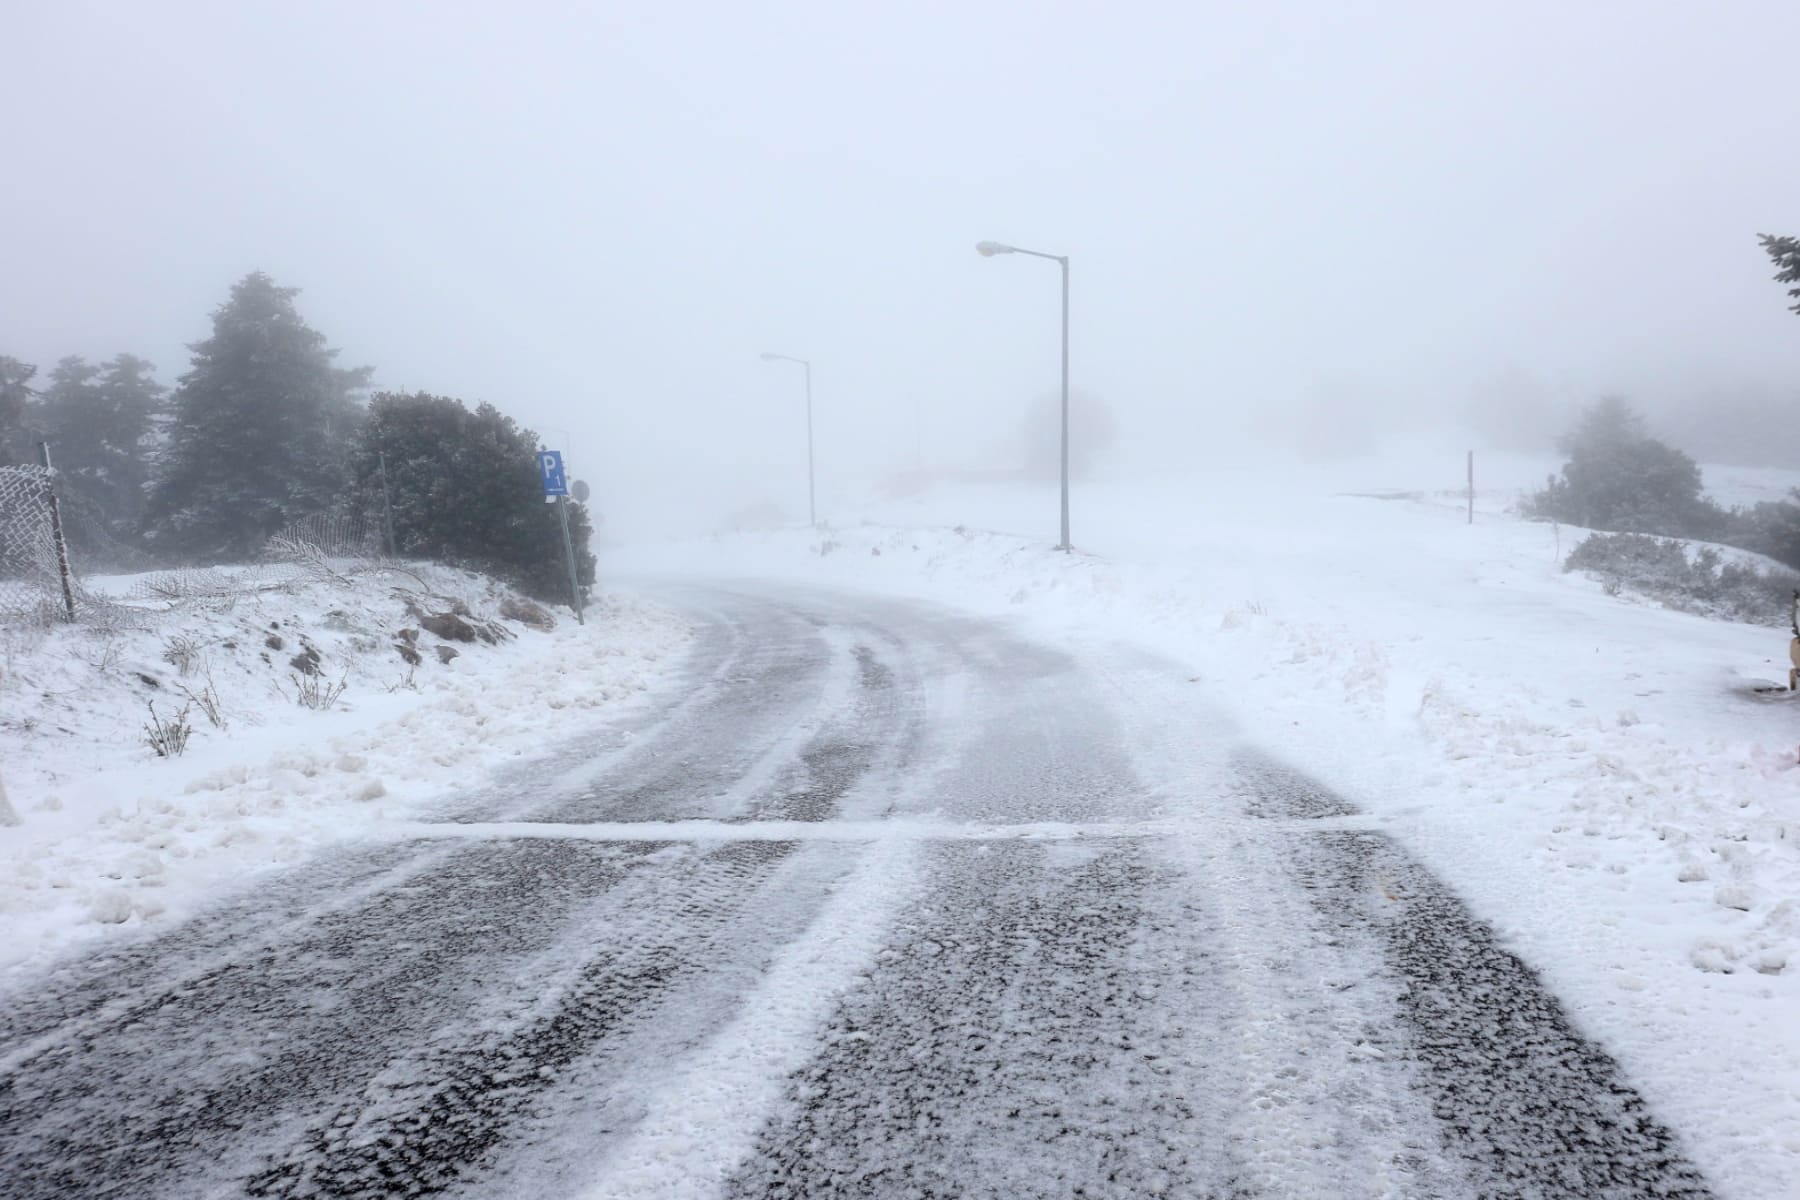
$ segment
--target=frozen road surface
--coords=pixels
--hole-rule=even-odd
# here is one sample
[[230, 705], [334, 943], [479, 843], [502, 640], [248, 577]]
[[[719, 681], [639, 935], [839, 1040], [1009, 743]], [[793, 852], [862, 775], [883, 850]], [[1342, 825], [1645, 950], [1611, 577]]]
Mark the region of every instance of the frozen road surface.
[[272, 878], [174, 931], [65, 966], [0, 998], [0, 1197], [1000, 1197], [1704, 1197], [1709, 1188], [1603, 1047], [1585, 1038], [1532, 972], [1398, 845], [1342, 801], [1233, 738], [1227, 687], [1127, 651], [1064, 653], [989, 624], [904, 604], [820, 594], [680, 591], [701, 629], [686, 676], [658, 708], [574, 744], [546, 717], [544, 755], [479, 800]]

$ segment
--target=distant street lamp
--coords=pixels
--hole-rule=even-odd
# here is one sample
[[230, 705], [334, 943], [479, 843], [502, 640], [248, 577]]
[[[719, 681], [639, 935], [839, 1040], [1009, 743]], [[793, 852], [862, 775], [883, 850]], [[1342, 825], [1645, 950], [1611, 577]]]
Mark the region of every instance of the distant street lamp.
[[1062, 327], [1061, 356], [1061, 541], [1055, 549], [1066, 552], [1072, 549], [1070, 538], [1069, 457], [1069, 258], [990, 241], [981, 241], [975, 248], [984, 257], [1017, 253], [1051, 260], [1061, 264]]
[[816, 526], [816, 494], [814, 464], [813, 412], [811, 378], [811, 365], [808, 360], [776, 353], [764, 352], [760, 357], [764, 362], [786, 361], [800, 364], [804, 367], [806, 404], [809, 508], [809, 525]]

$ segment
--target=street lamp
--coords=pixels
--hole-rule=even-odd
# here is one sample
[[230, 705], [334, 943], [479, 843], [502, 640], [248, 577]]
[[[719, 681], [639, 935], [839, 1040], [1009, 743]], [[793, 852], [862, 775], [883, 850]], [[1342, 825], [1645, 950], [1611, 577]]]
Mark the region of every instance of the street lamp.
[[1069, 509], [1069, 260], [1067, 256], [1050, 254], [991, 241], [983, 241], [976, 244], [976, 251], [984, 257], [1015, 253], [1052, 260], [1060, 264], [1062, 289], [1061, 392], [1061, 540], [1056, 549], [1065, 552], [1071, 551]]
[[814, 466], [813, 412], [810, 361], [792, 356], [768, 352], [763, 352], [760, 357], [765, 362], [787, 361], [800, 364], [804, 368], [806, 401], [809, 509], [809, 525], [816, 526], [816, 492]]

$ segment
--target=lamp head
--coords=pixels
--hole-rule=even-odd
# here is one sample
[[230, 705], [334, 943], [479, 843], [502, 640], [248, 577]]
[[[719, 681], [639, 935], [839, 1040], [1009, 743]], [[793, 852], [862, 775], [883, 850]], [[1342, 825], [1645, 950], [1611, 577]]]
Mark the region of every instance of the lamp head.
[[976, 244], [977, 252], [985, 257], [991, 257], [998, 254], [1014, 253], [1014, 247], [992, 241], [983, 241]]
[[771, 362], [780, 360], [783, 356], [770, 352], [763, 352], [760, 356], [761, 360], [765, 362]]

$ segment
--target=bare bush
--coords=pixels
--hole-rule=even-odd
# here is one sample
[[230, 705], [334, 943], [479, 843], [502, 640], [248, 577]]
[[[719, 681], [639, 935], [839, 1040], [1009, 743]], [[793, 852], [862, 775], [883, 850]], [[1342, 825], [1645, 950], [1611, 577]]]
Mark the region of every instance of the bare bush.
[[188, 718], [189, 709], [186, 705], [172, 717], [159, 716], [152, 700], [148, 704], [151, 720], [145, 727], [144, 740], [160, 757], [169, 758], [180, 756], [184, 751], [193, 730]]
[[98, 650], [92, 653], [77, 655], [98, 673], [108, 673], [118, 664], [121, 652], [118, 642], [111, 636], [102, 637]]
[[175, 635], [166, 639], [162, 660], [176, 668], [178, 675], [184, 678], [188, 676], [201, 658], [200, 648], [193, 639], [180, 635]]
[[290, 678], [294, 684], [296, 703], [313, 711], [326, 711], [335, 706], [347, 689], [347, 674], [334, 684], [321, 674], [304, 675], [295, 672]]
[[205, 676], [205, 681], [198, 693], [184, 685], [177, 685], [192, 707], [198, 707], [214, 729], [224, 730], [227, 724], [219, 697], [209, 669]]

